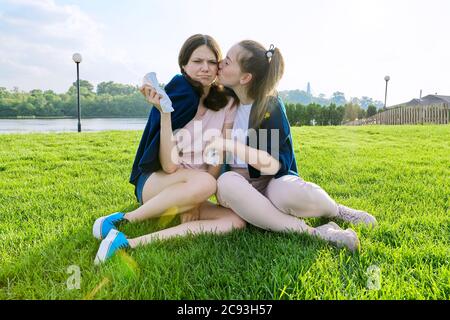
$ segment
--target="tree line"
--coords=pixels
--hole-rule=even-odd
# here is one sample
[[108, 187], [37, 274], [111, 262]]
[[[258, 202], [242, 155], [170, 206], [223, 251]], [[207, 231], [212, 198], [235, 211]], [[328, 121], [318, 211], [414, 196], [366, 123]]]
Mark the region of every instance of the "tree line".
[[311, 103], [307, 105], [300, 104], [286, 103], [285, 105], [287, 114], [290, 124], [295, 126], [312, 125], [340, 125], [346, 122], [358, 119], [363, 119], [374, 115], [378, 112], [382, 111], [382, 109], [377, 110], [377, 108], [373, 105], [368, 106], [367, 111], [358, 105], [353, 103], [347, 103], [342, 106], [337, 106], [333, 103], [327, 106], [322, 106], [316, 103]]
[[347, 100], [344, 93], [339, 91], [333, 93], [329, 99], [322, 93], [317, 96], [315, 96], [308, 92], [301, 90], [286, 90], [279, 92], [280, 96], [283, 100], [292, 103], [299, 103], [304, 105], [308, 105], [312, 103], [318, 104], [323, 106], [327, 106], [331, 104], [338, 106], [342, 106], [348, 103], [357, 104], [363, 109], [367, 110], [371, 104], [377, 108], [381, 108], [385, 105], [381, 101], [375, 100], [369, 97], [365, 96], [360, 98], [356, 97], [353, 97]]
[[[86, 80], [80, 80], [80, 95], [81, 113], [82, 117], [147, 117], [149, 113], [149, 105], [139, 91], [137, 86], [125, 85], [112, 82], [101, 82], [94, 93], [94, 86]], [[19, 92], [17, 89], [10, 91], [2, 87], [0, 89], [0, 118], [33, 117], [77, 117], [77, 90], [75, 81], [66, 93], [58, 94], [50, 90], [44, 91], [35, 89], [28, 92]]]
[[[111, 81], [98, 84], [95, 92], [93, 85], [85, 80], [80, 80], [81, 113], [83, 118], [104, 117], [148, 117], [150, 107], [136, 86], [115, 83]], [[57, 94], [51, 90], [44, 91], [36, 89], [29, 92], [21, 92], [16, 88], [11, 91], [0, 86], [0, 118], [41, 117], [77, 117], [77, 90], [75, 81], [66, 93]], [[333, 103], [325, 107], [316, 103], [305, 104], [297, 103], [291, 103], [285, 102], [288, 119], [292, 125], [339, 125], [344, 122], [367, 117], [375, 114], [379, 111], [374, 105], [370, 105], [367, 110], [353, 103], [337, 106]]]

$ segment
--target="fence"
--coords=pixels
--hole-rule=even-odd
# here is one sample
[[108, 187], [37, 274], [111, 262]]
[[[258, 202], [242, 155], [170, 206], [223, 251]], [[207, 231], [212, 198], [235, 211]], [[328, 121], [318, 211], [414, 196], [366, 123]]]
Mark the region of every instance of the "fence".
[[449, 124], [450, 114], [449, 104], [436, 104], [434, 105], [412, 106], [400, 106], [386, 110], [368, 118], [353, 121], [345, 123], [344, 125], [369, 125], [373, 124], [390, 125], [415, 124]]

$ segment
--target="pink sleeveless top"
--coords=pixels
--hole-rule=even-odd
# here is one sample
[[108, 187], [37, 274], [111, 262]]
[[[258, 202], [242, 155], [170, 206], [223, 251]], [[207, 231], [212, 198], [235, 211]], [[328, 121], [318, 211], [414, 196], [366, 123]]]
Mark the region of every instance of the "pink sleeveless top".
[[202, 105], [199, 105], [196, 116], [183, 128], [174, 133], [176, 144], [180, 158], [180, 166], [187, 169], [195, 169], [203, 171], [208, 171], [208, 164], [204, 162], [203, 155], [203, 151], [209, 142], [216, 136], [222, 136], [222, 130], [226, 124], [233, 124], [236, 113], [237, 107], [233, 105], [233, 99], [230, 99], [227, 105], [219, 111], [215, 111], [208, 109]]

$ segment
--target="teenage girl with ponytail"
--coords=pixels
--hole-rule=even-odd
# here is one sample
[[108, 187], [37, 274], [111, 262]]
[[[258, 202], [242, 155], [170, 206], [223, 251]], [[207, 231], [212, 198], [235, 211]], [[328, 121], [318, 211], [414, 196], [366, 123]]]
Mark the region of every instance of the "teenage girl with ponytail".
[[302, 219], [312, 217], [323, 217], [339, 219], [356, 224], [376, 225], [376, 219], [368, 213], [352, 209], [337, 203], [320, 187], [313, 183], [304, 181], [298, 174], [290, 128], [283, 103], [276, 95], [275, 89], [284, 72], [284, 61], [279, 49], [272, 46], [268, 50], [257, 42], [248, 40], [234, 45], [228, 52], [226, 57], [219, 65], [218, 79], [220, 83], [234, 91], [240, 101], [230, 139], [218, 138], [206, 147], [205, 153], [211, 148], [227, 154], [227, 164], [229, 171], [222, 174], [218, 180], [217, 198], [221, 205], [232, 210], [249, 223], [261, 228], [278, 232], [289, 231], [309, 234], [331, 242], [339, 246], [344, 246], [353, 251], [359, 249], [359, 241], [356, 233], [351, 229], [342, 230], [334, 221], [315, 228], [307, 225]]

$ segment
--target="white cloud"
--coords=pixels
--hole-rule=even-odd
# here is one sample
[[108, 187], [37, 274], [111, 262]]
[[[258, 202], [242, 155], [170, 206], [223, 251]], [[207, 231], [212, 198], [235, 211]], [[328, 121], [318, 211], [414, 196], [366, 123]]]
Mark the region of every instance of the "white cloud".
[[98, 58], [103, 57], [107, 51], [103, 46], [103, 32], [104, 26], [96, 21], [77, 7], [70, 5], [58, 5], [52, 0], [9, 0], [9, 11], [4, 11], [0, 16], [0, 41], [2, 45], [0, 49], [0, 85], [10, 87], [18, 85], [22, 89], [29, 90], [36, 87], [45, 88], [51, 88], [57, 91], [65, 91], [73, 81], [73, 63], [71, 59], [72, 54], [77, 51], [88, 53], [92, 57]]

